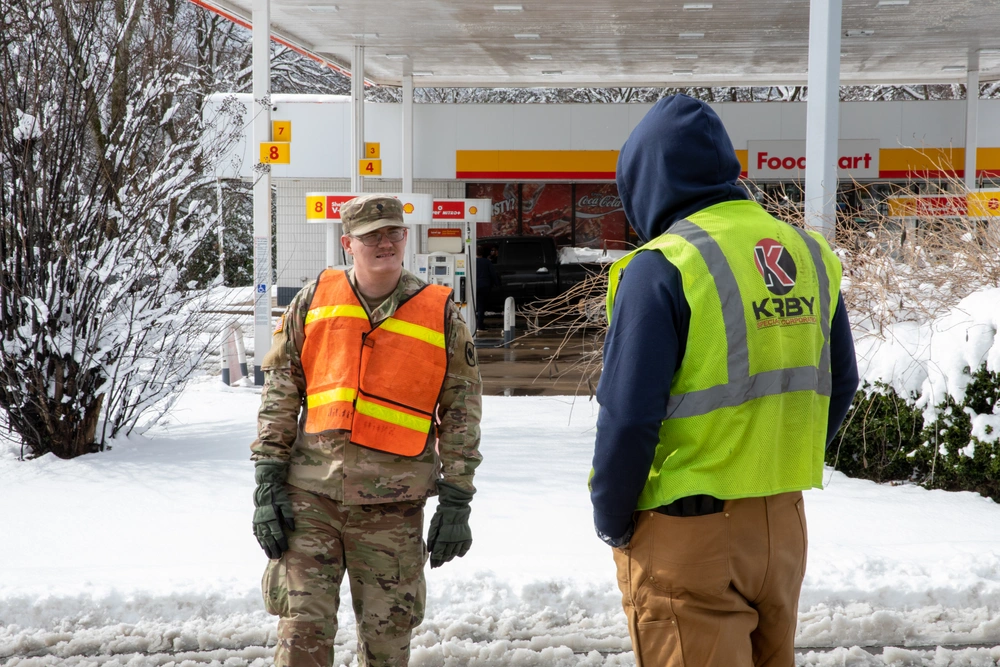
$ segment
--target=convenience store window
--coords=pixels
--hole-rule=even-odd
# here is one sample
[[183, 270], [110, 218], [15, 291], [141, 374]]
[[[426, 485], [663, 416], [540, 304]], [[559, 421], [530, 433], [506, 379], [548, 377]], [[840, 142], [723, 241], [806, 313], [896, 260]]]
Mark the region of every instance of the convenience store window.
[[573, 209], [571, 197], [573, 187], [569, 184], [523, 183], [521, 187], [521, 233], [527, 235], [549, 236], [555, 239], [557, 246], [568, 246], [573, 244], [573, 231], [572, 227]]
[[480, 184], [466, 184], [466, 198], [489, 198], [492, 202], [492, 221], [488, 223], [477, 223], [477, 237], [514, 235], [519, 233], [520, 203], [520, 183], [480, 183]]
[[627, 220], [615, 183], [576, 184], [574, 197], [575, 231], [575, 247], [602, 248], [620, 250], [628, 248], [627, 242], [629, 231]]
[[566, 246], [617, 249], [629, 249], [629, 229], [615, 183], [555, 183], [528, 182], [524, 183], [466, 183], [466, 196], [470, 198], [489, 198], [493, 203], [493, 222], [478, 224], [477, 231], [478, 236], [505, 235], [543, 235], [553, 237], [558, 247]]

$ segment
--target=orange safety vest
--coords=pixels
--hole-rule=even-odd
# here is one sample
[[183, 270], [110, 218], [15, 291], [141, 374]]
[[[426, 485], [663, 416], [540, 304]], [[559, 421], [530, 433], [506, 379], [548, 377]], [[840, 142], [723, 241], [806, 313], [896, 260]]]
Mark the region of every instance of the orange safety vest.
[[397, 308], [393, 315], [373, 326], [344, 271], [324, 270], [320, 277], [305, 320], [305, 338], [300, 355], [306, 379], [307, 414], [304, 432], [314, 434], [333, 429], [350, 430], [353, 444], [408, 457], [415, 457], [423, 453], [433, 426], [434, 412], [446, 373], [445, 312], [451, 289], [429, 284]]

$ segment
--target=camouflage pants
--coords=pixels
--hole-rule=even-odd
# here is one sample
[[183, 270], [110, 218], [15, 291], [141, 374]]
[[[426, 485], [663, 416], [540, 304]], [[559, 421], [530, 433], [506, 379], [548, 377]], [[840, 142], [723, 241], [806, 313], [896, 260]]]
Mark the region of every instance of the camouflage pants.
[[426, 590], [423, 568], [428, 554], [423, 539], [423, 501], [353, 505], [347, 505], [288, 485], [297, 529], [289, 537], [289, 550], [278, 560], [269, 561], [262, 583], [266, 611], [279, 617], [275, 667], [328, 667], [332, 664], [341, 586], [345, 571], [348, 575], [357, 623], [359, 666], [406, 666], [409, 659], [411, 632], [423, 619]]

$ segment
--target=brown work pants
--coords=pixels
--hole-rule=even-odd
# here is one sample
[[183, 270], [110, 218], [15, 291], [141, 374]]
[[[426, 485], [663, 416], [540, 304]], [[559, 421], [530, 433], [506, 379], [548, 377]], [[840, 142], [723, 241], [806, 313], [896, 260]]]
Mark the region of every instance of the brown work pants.
[[807, 530], [801, 491], [760, 498], [726, 500], [723, 512], [695, 517], [672, 517], [652, 511], [637, 512], [635, 532], [627, 549], [613, 549], [619, 586], [638, 667], [791, 667], [795, 664], [793, 646], [799, 595], [806, 564]]

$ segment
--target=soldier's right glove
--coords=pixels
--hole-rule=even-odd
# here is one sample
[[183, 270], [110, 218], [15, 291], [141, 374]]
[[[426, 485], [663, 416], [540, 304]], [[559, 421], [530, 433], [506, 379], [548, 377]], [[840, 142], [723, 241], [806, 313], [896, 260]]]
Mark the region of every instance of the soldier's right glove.
[[254, 503], [253, 528], [255, 536], [268, 558], [277, 560], [288, 548], [287, 534], [295, 530], [295, 525], [291, 503], [285, 487], [285, 481], [289, 465], [287, 462], [272, 460], [258, 460], [255, 465], [255, 479], [257, 486], [254, 495]]
[[472, 535], [469, 520], [471, 512], [470, 504], [473, 494], [451, 484], [439, 481], [437, 485], [439, 496], [438, 507], [430, 523], [427, 546], [430, 556], [431, 568], [436, 568], [456, 557], [463, 557], [470, 549], [472, 542]]

